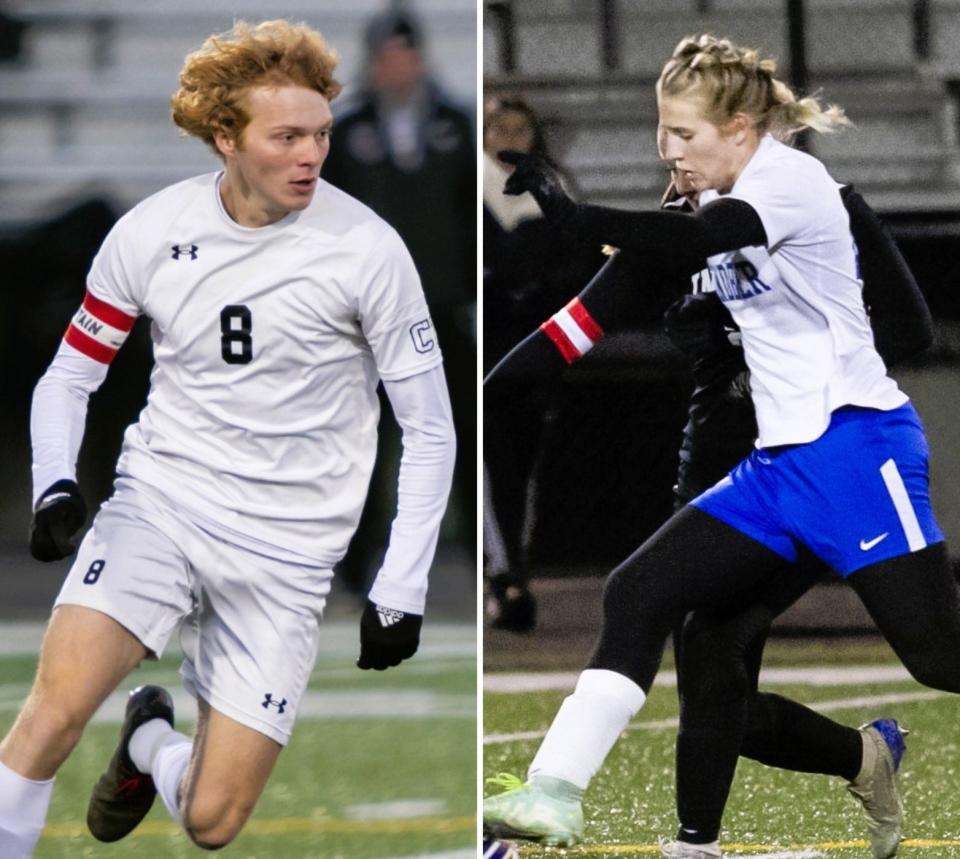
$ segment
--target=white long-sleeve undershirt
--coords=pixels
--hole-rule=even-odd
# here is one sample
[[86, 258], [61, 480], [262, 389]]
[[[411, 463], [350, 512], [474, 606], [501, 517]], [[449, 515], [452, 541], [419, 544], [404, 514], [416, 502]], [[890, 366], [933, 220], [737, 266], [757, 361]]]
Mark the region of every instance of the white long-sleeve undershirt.
[[106, 377], [108, 365], [91, 359], [62, 340], [60, 346], [51, 364], [36, 386], [33, 394], [30, 424], [32, 450], [33, 502], [35, 506], [44, 491], [60, 479], [76, 480], [76, 465], [83, 437], [90, 394], [98, 389]]
[[419, 614], [423, 613], [427, 588], [427, 576], [433, 557], [452, 480], [456, 448], [450, 402], [442, 365], [401, 380], [383, 382], [402, 434], [403, 449], [398, 480], [398, 503], [383, 564], [368, 595], [376, 603]]

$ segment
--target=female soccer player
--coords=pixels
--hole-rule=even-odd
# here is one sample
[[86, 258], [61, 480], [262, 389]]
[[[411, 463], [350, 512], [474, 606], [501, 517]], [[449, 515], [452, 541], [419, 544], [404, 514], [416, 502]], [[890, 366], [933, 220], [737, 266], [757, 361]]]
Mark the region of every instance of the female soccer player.
[[337, 56], [316, 30], [275, 20], [254, 27], [241, 22], [187, 57], [172, 104], [176, 125], [207, 143], [222, 160], [225, 169], [176, 184], [140, 203], [113, 228], [91, 268], [86, 297], [35, 394], [31, 421], [35, 508], [30, 550], [40, 561], [65, 557], [86, 514], [74, 473], [88, 402], [139, 314], [151, 317], [155, 360], [147, 406], [125, 435], [114, 496], [101, 509], [60, 592], [44, 641], [36, 680], [22, 712], [0, 746], [0, 856], [28, 858], [43, 828], [54, 777], [100, 704], [142, 659], [159, 655], [181, 619], [185, 684], [199, 702], [194, 739], [174, 731], [172, 699], [161, 687], [145, 686], [130, 695], [117, 751], [91, 793], [86, 823], [100, 841], [117, 841], [138, 826], [157, 795], [197, 846], [213, 850], [232, 842], [247, 821], [287, 740], [317, 653], [319, 624], [334, 565], [342, 557], [359, 518], [376, 452], [377, 382], [382, 379], [404, 434], [397, 509], [388, 549], [361, 620], [359, 668], [383, 670], [417, 651], [429, 569], [450, 484], [455, 446], [440, 351], [414, 265], [395, 231], [363, 205], [319, 178], [329, 147]]
[[[568, 843], [580, 837], [580, 796], [622, 729], [642, 705], [659, 664], [666, 635], [687, 611], [712, 605], [765, 582], [776, 568], [808, 551], [850, 582], [914, 678], [935, 687], [960, 692], [960, 605], [942, 536], [928, 504], [926, 442], [916, 413], [887, 374], [874, 347], [861, 296], [855, 247], [837, 185], [816, 159], [779, 143], [774, 135], [805, 127], [826, 130], [844, 122], [839, 109], [824, 110], [812, 99], [797, 101], [787, 87], [773, 77], [774, 64], [725, 41], [706, 36], [682, 40], [657, 83], [661, 151], [701, 194], [697, 213], [627, 213], [571, 204], [546, 173], [530, 162], [519, 166], [511, 185], [533, 191], [547, 214], [576, 232], [622, 247], [653, 265], [673, 265], [691, 274], [706, 266], [714, 288], [741, 330], [759, 431], [758, 447], [726, 478], [680, 511], [611, 575], [604, 597], [604, 620], [597, 648], [574, 693], [563, 704], [531, 766], [527, 785], [486, 802], [485, 819], [491, 829], [532, 835], [548, 843]], [[578, 306], [555, 325], [578, 350], [596, 338], [599, 325]], [[668, 855], [720, 855], [715, 844], [697, 854], [671, 844]]]
[[[681, 706], [677, 748], [677, 802], [680, 825], [676, 852], [707, 853], [717, 839], [738, 753], [770, 766], [840, 776], [863, 803], [874, 857], [891, 856], [899, 840], [902, 816], [895, 775], [904, 745], [893, 720], [876, 720], [857, 732], [782, 696], [756, 692], [763, 647], [773, 618], [800, 596], [822, 571], [821, 563], [785, 569], [754, 593], [746, 594], [727, 605], [693, 611], [674, 635]], [[757, 429], [742, 350], [730, 341], [729, 317], [715, 293], [688, 295], [667, 312], [667, 332], [692, 361], [695, 386], [683, 441], [677, 488], [678, 503], [689, 502], [726, 474], [751, 448]], [[927, 347], [932, 339], [932, 322], [923, 297], [904, 260], [874, 213], [853, 187], [843, 187], [840, 191], [858, 249], [865, 302], [876, 348], [888, 367]]]
[[[904, 744], [892, 720], [877, 720], [857, 732], [782, 696], [758, 692], [757, 684], [763, 648], [773, 619], [811, 587], [823, 566], [809, 563], [805, 568], [787, 568], [759, 588], [723, 605], [693, 611], [673, 633], [681, 704], [677, 748], [677, 803], [680, 825], [677, 849], [714, 856], [722, 815], [739, 754], [778, 768], [840, 776], [863, 804], [875, 857], [889, 856], [899, 840], [902, 816], [895, 775]], [[675, 490], [678, 508], [712, 486], [750, 452], [757, 432], [743, 350], [732, 340], [732, 320], [714, 292], [697, 292], [673, 303], [664, 316], [667, 334], [691, 360], [694, 382]], [[871, 209], [853, 188], [840, 189], [862, 263], [863, 292], [877, 349], [888, 366], [927, 347], [933, 334], [929, 311], [908, 267]], [[542, 383], [551, 380], [567, 365], [561, 356], [569, 345], [558, 339], [553, 320], [520, 343], [484, 381], [485, 413], [493, 423], [509, 424], [515, 414], [514, 399], [505, 383], [519, 366]], [[621, 252], [581, 293], [577, 299], [606, 332], [640, 322], [659, 303], [648, 294], [643, 307], [636, 300], [642, 281], [651, 274]], [[663, 206], [692, 211], [684, 178], [675, 171]], [[691, 279], [665, 277], [660, 290], [667, 296], [684, 289]]]

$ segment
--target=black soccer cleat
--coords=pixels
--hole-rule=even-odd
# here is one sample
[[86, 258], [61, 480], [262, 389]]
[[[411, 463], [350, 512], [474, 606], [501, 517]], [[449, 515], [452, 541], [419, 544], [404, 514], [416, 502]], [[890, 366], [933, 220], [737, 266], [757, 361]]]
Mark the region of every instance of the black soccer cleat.
[[129, 742], [138, 727], [154, 718], [162, 718], [174, 727], [173, 701], [169, 693], [159, 686], [146, 685], [133, 690], [128, 698], [118, 746], [105, 771], [92, 789], [87, 812], [87, 824], [92, 836], [103, 842], [112, 842], [120, 840], [136, 828], [150, 810], [156, 795], [156, 789], [151, 775], [142, 773], [133, 764], [128, 751]]
[[524, 581], [509, 574], [502, 574], [489, 577], [489, 590], [486, 602], [486, 611], [491, 620], [491, 627], [518, 633], [526, 633], [532, 631], [536, 623], [537, 606], [535, 598]]

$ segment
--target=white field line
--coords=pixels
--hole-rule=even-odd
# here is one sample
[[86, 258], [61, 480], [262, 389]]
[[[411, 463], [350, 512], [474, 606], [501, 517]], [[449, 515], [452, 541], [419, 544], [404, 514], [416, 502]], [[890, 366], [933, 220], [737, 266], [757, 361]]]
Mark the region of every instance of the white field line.
[[408, 855], [401, 857], [391, 857], [391, 859], [476, 859], [477, 853], [477, 848], [472, 847], [458, 850], [452, 850], [436, 853], [424, 854], [420, 854], [413, 856]]
[[[475, 700], [473, 694], [442, 694], [421, 690], [379, 690], [367, 692], [343, 692], [310, 690], [302, 697], [298, 710], [298, 721], [341, 719], [420, 719], [427, 718], [476, 719]], [[125, 691], [112, 694], [92, 719], [96, 723], [118, 723], [122, 721], [127, 695]], [[185, 714], [185, 721], [189, 721], [197, 708], [192, 697], [182, 689], [171, 689], [176, 712]]]
[[[931, 690], [913, 692], [891, 693], [881, 695], [856, 697], [805, 703], [809, 708], [818, 712], [833, 712], [838, 710], [868, 708], [891, 704], [909, 703], [947, 697], [950, 693]], [[483, 740], [483, 746], [541, 739], [547, 732], [542, 730], [486, 735]], [[625, 731], [648, 730], [664, 730], [676, 728], [678, 724], [678, 718], [670, 718], [660, 720], [631, 723]]]
[[413, 819], [425, 817], [442, 817], [448, 813], [447, 801], [440, 799], [408, 799], [386, 801], [374, 803], [360, 803], [348, 806], [344, 810], [343, 814], [347, 819], [358, 820], [382, 820]]
[[[358, 702], [358, 716], [400, 715], [392, 712], [380, 713], [388, 709], [379, 696], [385, 694], [385, 690], [334, 689], [326, 688], [344, 679], [354, 679], [360, 671], [356, 667], [315, 671], [311, 676], [311, 684], [320, 687], [307, 690], [307, 700], [300, 711], [303, 718], [337, 718], [344, 714], [339, 711]], [[473, 695], [449, 695], [445, 701], [431, 702], [426, 696], [439, 694], [425, 691], [418, 694], [416, 689], [406, 689], [402, 694], [410, 694], [408, 701], [414, 711], [412, 715], [419, 716], [424, 708], [437, 702], [432, 715], [439, 716], [451, 715], [458, 717], [466, 714], [459, 711], [469, 707], [471, 716], [475, 710]], [[129, 677], [117, 693], [121, 697], [128, 690], [145, 683], [152, 683], [173, 690], [180, 689], [180, 675], [175, 671], [148, 670]], [[0, 712], [18, 712], [30, 691], [30, 683], [2, 683], [0, 687]], [[455, 667], [448, 662], [443, 663], [446, 668], [435, 671], [429, 668], [430, 663], [424, 662], [426, 670], [414, 671], [414, 664], [405, 666], [405, 673], [413, 686], [416, 678], [448, 671]], [[184, 695], [178, 700], [174, 691], [175, 704], [188, 714], [193, 711], [192, 699]], [[114, 721], [110, 709], [101, 714], [101, 721]]]
[[[298, 721], [345, 719], [421, 719], [425, 718], [476, 719], [476, 706], [473, 694], [446, 694], [420, 690], [329, 691], [309, 689], [302, 699], [298, 711]], [[119, 724], [122, 720], [128, 691], [124, 690], [112, 694], [93, 717], [93, 723]], [[30, 688], [25, 684], [0, 685], [0, 712], [19, 712]], [[196, 710], [195, 700], [183, 688], [170, 688], [179, 721], [188, 724], [194, 721]]]
[[[893, 683], [912, 679], [902, 664], [886, 665], [857, 665], [833, 667], [806, 667], [761, 669], [760, 685], [806, 685], [818, 687]], [[500, 693], [517, 693], [539, 691], [572, 691], [579, 676], [578, 672], [544, 672], [540, 673], [499, 673], [485, 675], [483, 684], [485, 692]], [[676, 672], [671, 670], [658, 673], [654, 684], [660, 686], [675, 687], [677, 683]]]
[[[306, 691], [297, 713], [301, 720], [376, 718], [384, 719], [425, 718], [476, 719], [476, 703], [474, 694], [448, 694], [413, 688], [398, 690], [383, 689], [366, 691], [315, 688]], [[467, 624], [439, 623], [425, 626], [422, 644], [415, 658], [405, 668], [408, 677], [415, 683], [416, 677], [474, 666], [476, 657], [476, 628]], [[312, 680], [321, 685], [325, 677], [333, 684], [340, 678], [356, 676], [358, 669], [343, 665], [343, 659], [352, 660], [359, 652], [359, 631], [357, 623], [339, 620], [322, 627], [321, 652]], [[42, 639], [45, 623], [0, 623], [0, 657], [36, 655]], [[195, 701], [179, 686], [179, 677], [171, 671], [153, 667], [155, 663], [146, 663], [143, 673], [132, 676], [130, 686], [137, 685], [137, 681], [170, 685], [176, 709], [190, 724], [196, 711]], [[30, 683], [0, 684], [0, 713], [19, 711], [29, 691]], [[122, 720], [127, 692], [125, 688], [113, 694], [94, 716], [93, 722], [118, 723]], [[170, 654], [179, 656], [175, 634], [171, 639]], [[324, 662], [338, 660], [336, 667], [324, 668]]]
[[[442, 659], [459, 658], [474, 658], [477, 650], [477, 635], [475, 626], [467, 623], [430, 623], [428, 619], [424, 624], [418, 658]], [[349, 657], [359, 652], [359, 616], [356, 621], [339, 619], [322, 625], [320, 636], [320, 661], [332, 657]], [[44, 623], [28, 622], [2, 622], [0, 626], [0, 656], [31, 655], [38, 653], [45, 627]], [[175, 631], [168, 645], [168, 651], [176, 656], [178, 638]]]
[[[791, 850], [768, 853], [756, 854], [751, 854], [751, 859], [813, 859], [824, 856], [823, 852], [816, 850], [805, 850], [796, 851]], [[728, 855], [735, 856], [741, 854], [730, 854]]]

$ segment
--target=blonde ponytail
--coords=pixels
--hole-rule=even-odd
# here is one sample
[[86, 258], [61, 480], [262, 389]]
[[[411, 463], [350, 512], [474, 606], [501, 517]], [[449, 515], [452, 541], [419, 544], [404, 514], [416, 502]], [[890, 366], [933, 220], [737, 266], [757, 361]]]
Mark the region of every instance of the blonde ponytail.
[[738, 112], [749, 115], [760, 133], [769, 132], [780, 139], [788, 139], [800, 131], [808, 128], [821, 132], [832, 132], [851, 124], [841, 107], [833, 105], [823, 108], [815, 95], [798, 99], [786, 83], [774, 77], [776, 62], [770, 58], [762, 58], [756, 50], [740, 47], [727, 40], [706, 34], [682, 38], [666, 64], [657, 83], [658, 96], [674, 96], [694, 94], [704, 102], [707, 119], [717, 125], [727, 124]]

